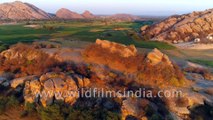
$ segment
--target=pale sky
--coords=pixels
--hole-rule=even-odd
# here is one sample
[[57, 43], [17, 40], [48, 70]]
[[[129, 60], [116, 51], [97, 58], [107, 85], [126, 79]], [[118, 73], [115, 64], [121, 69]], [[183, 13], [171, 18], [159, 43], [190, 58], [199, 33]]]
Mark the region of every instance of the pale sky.
[[[100, 15], [106, 14], [125, 13], [137, 15], [156, 15], [161, 16], [177, 14], [181, 14], [188, 13], [194, 11], [206, 10], [207, 9], [213, 8], [213, 0], [19, 0], [21, 1], [30, 3], [50, 13], [55, 13], [58, 9], [63, 8], [67, 8], [71, 10], [76, 12], [81, 13], [85, 10], [88, 10], [95, 14], [102, 14]], [[12, 2], [15, 0], [0, 0], [0, 3], [8, 2]]]

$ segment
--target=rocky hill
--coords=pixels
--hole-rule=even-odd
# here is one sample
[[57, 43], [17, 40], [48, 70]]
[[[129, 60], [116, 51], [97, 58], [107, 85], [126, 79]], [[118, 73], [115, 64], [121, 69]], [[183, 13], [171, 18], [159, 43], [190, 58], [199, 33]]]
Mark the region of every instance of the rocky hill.
[[59, 9], [56, 13], [56, 17], [64, 19], [80, 19], [85, 18], [83, 16], [75, 12], [73, 12], [65, 8], [63, 8]]
[[51, 18], [51, 15], [50, 15], [42, 10], [33, 5], [28, 3], [24, 3], [19, 1], [14, 1], [16, 2], [6, 3], [0, 4], [0, 19], [13, 19], [17, 20], [28, 19], [47, 19]]
[[91, 13], [91, 12], [87, 10], [81, 15], [85, 18], [92, 19], [97, 17]]
[[189, 14], [179, 15], [172, 16], [164, 20], [159, 23], [155, 24], [151, 26], [144, 26], [141, 28], [142, 34], [144, 37], [154, 39], [152, 40], [167, 41], [175, 43], [178, 43], [190, 41], [197, 42], [212, 42], [213, 40], [213, 9], [209, 9], [209, 10], [198, 12], [194, 12]]
[[86, 10], [83, 14], [79, 14], [75, 12], [71, 11], [70, 10], [65, 8], [63, 8], [59, 9], [56, 13], [56, 17], [58, 18], [65, 19], [93, 19], [97, 17], [91, 13], [91, 12]]

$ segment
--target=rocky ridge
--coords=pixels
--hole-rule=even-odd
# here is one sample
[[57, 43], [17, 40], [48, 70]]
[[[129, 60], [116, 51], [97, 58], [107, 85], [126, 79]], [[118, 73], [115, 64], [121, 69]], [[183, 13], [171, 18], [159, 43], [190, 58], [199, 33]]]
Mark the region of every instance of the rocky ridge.
[[141, 28], [142, 34], [144, 37], [148, 37], [154, 40], [165, 41], [175, 43], [179, 43], [192, 41], [196, 43], [203, 42], [212, 42], [213, 40], [213, 32], [212, 34], [213, 26], [213, 10], [211, 9], [208, 10], [199, 12], [195, 12], [187, 14], [181, 15], [175, 15], [168, 18], [156, 24], [149, 26], [144, 26]]
[[6, 3], [0, 4], [0, 19], [13, 19], [17, 20], [30, 19], [48, 19], [52, 18], [52, 16], [40, 9], [33, 5], [28, 3], [24, 3], [19, 1], [14, 1], [16, 2]]

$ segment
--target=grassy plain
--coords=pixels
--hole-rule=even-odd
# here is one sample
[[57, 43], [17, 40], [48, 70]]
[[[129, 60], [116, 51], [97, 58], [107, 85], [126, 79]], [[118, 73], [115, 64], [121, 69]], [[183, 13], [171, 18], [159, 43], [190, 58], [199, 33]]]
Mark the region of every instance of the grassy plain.
[[[127, 44], [125, 45], [133, 44], [138, 47], [143, 48], [149, 48], [170, 49], [174, 49], [175, 47], [166, 43], [150, 41], [145, 41], [140, 37], [139, 33], [140, 27], [146, 24], [151, 24], [151, 22], [150, 21], [138, 22], [130, 22], [108, 23], [101, 21], [35, 21], [31, 23], [26, 23], [11, 25], [0, 25], [0, 43], [9, 45], [14, 44], [18, 42], [28, 42], [39, 41], [60, 40], [60, 42], [63, 42], [63, 40], [75, 41], [79, 41], [94, 42], [97, 38], [104, 39], [120, 43]], [[36, 25], [39, 27], [26, 27], [26, 25]]]
[[211, 67], [213, 68], [213, 61], [211, 60], [206, 60], [194, 59], [190, 59], [189, 61], [200, 64]]

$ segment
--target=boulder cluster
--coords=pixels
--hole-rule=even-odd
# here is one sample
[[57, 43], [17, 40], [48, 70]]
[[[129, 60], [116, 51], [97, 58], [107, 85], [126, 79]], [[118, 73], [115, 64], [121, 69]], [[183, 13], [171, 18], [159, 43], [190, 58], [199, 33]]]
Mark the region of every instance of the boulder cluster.
[[60, 100], [71, 105], [75, 103], [79, 96], [78, 89], [85, 87], [86, 87], [90, 84], [90, 80], [87, 78], [83, 78], [85, 77], [75, 74], [69, 76], [64, 73], [59, 73], [49, 72], [51, 73], [47, 73], [40, 76], [30, 76], [14, 79], [11, 82], [11, 87], [15, 89], [16, 89], [21, 85], [25, 85], [24, 89], [23, 94], [25, 101], [26, 102], [30, 103], [39, 102], [44, 106], [50, 105], [53, 104], [54, 99], [56, 100]]

